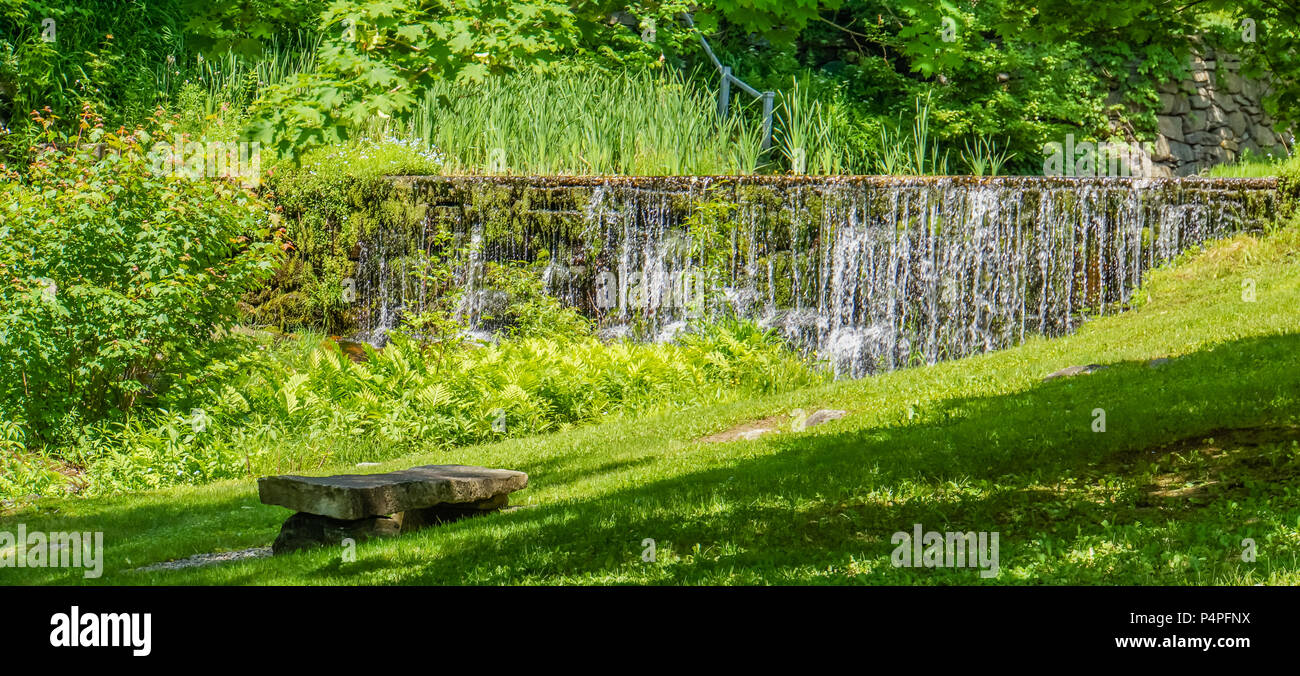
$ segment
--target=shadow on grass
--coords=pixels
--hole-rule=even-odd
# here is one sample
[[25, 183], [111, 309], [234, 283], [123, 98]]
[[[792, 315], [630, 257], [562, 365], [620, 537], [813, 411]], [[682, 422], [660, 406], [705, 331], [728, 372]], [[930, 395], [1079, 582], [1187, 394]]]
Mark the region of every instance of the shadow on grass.
[[[405, 581], [428, 583], [500, 583], [554, 577], [680, 582], [980, 582], [971, 570], [890, 568], [891, 535], [921, 522], [927, 530], [1000, 531], [1003, 569], [1021, 567], [1037, 582], [1210, 582], [1235, 576], [1245, 536], [1279, 546], [1259, 556], [1263, 570], [1286, 569], [1296, 551], [1283, 545], [1300, 514], [1300, 495], [1287, 485], [1298, 467], [1296, 414], [1300, 409], [1300, 335], [1281, 335], [1230, 342], [1153, 367], [1144, 362], [1115, 363], [1092, 375], [1044, 382], [1016, 394], [945, 400], [904, 426], [849, 429], [851, 418], [822, 432], [760, 440], [771, 452], [716, 468], [655, 481], [595, 500], [540, 507], [528, 514], [504, 516], [493, 528], [474, 523], [441, 544], [438, 557], [406, 564]], [[1161, 487], [1163, 481], [1196, 472], [1209, 473], [1196, 503]], [[642, 539], [656, 537], [661, 564], [641, 562]], [[1220, 461], [1205, 465], [1192, 456], [1211, 456], [1218, 445]], [[1100, 408], [1105, 414], [1105, 431], [1094, 431]], [[998, 583], [1017, 581], [1005, 571]]]
[[[1277, 335], [1222, 344], [1154, 367], [1141, 362], [1114, 363], [1098, 373], [1036, 384], [1018, 393], [940, 401], [903, 425], [853, 429], [853, 416], [802, 435], [773, 437], [754, 442], [756, 453], [715, 468], [660, 479], [593, 498], [576, 499], [460, 522], [395, 539], [362, 544], [355, 563], [342, 563], [334, 553], [318, 552], [166, 574], [113, 576], [108, 583], [313, 583], [507, 584], [525, 582], [775, 583], [1203, 583], [1240, 578], [1240, 541], [1248, 536], [1261, 542], [1260, 573], [1293, 570], [1297, 545], [1288, 543], [1300, 517], [1300, 493], [1279, 479], [1296, 475], [1300, 378], [1300, 335]], [[96, 509], [82, 516], [31, 519], [50, 531], [99, 529], [107, 518], [141, 527], [120, 552], [133, 561], [164, 550], [153, 538], [180, 538], [194, 553], [219, 549], [210, 531], [224, 532], [231, 548], [270, 543], [285, 515], [281, 509], [249, 506], [249, 491], [240, 489], [189, 506], [150, 505]], [[984, 581], [969, 569], [910, 569], [890, 567], [891, 535], [919, 523], [935, 531], [999, 531], [1002, 577]], [[521, 464], [535, 487], [641, 467], [651, 474], [655, 455], [588, 468], [561, 457]], [[645, 538], [656, 539], [657, 562], [641, 561]], [[1105, 431], [1094, 431], [1098, 409], [1104, 412]], [[1196, 497], [1178, 491], [1203, 485]]]

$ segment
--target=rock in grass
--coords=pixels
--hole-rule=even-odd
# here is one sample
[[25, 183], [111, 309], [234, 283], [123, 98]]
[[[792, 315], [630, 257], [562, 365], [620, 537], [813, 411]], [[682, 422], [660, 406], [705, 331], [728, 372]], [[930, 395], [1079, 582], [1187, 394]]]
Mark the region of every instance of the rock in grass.
[[1071, 377], [1079, 375], [1087, 375], [1105, 369], [1105, 366], [1097, 364], [1090, 364], [1083, 366], [1072, 366], [1059, 370], [1048, 375], [1044, 378], [1044, 382], [1065, 377]]
[[476, 503], [493, 499], [526, 487], [528, 477], [524, 472], [459, 465], [429, 465], [389, 473], [362, 475], [341, 475], [325, 477], [279, 476], [261, 478], [258, 482], [260, 501], [266, 504], [283, 506], [295, 511], [342, 520], [353, 520], [389, 515], [446, 504]]
[[791, 416], [779, 415], [739, 425], [723, 432], [704, 437], [698, 440], [705, 443], [718, 443], [742, 440], [752, 441], [769, 434], [779, 434], [785, 428], [796, 432], [842, 418], [848, 414], [846, 410], [832, 409], [820, 409], [803, 419], [801, 427], [796, 417], [794, 426], [790, 426]]
[[835, 409], [820, 409], [807, 417], [804, 424], [807, 429], [827, 422], [845, 417], [848, 411]]

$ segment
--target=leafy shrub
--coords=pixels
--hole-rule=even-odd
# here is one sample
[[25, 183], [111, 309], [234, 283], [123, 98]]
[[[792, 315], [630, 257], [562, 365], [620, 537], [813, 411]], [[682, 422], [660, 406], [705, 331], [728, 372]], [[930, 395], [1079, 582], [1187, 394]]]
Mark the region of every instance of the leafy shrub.
[[[64, 441], [83, 423], [122, 415], [140, 401], [150, 399], [167, 385], [169, 369], [193, 356], [214, 332], [232, 322], [238, 297], [270, 274], [277, 253], [269, 210], [252, 193], [223, 180], [193, 180], [159, 171], [146, 147], [154, 137], [167, 138], [168, 124], [157, 123], [147, 129], [107, 131], [87, 107], [80, 117], [81, 132], [70, 138], [51, 131], [35, 154], [24, 177], [9, 171], [0, 185], [0, 275], [5, 283], [0, 286], [0, 414], [28, 425], [28, 447]], [[50, 128], [50, 120], [36, 116], [37, 121]]]
[[[83, 496], [315, 468], [327, 463], [383, 460], [417, 449], [444, 448], [560, 430], [622, 414], [691, 406], [805, 386], [823, 379], [770, 334], [743, 323], [703, 327], [675, 344], [604, 343], [592, 337], [507, 337], [496, 345], [460, 348], [447, 358], [398, 333], [382, 351], [366, 350], [366, 361], [352, 361], [333, 341], [310, 335], [290, 340], [233, 336], [211, 347], [212, 360], [190, 367], [186, 387], [171, 389], [152, 409], [124, 422], [106, 422], [86, 427], [73, 447], [59, 452], [82, 471]], [[0, 493], [18, 496], [50, 490], [46, 487], [0, 485]]]
[[539, 337], [557, 339], [572, 339], [592, 336], [592, 322], [571, 307], [566, 306], [554, 297], [545, 293], [542, 274], [549, 259], [544, 257], [527, 268], [491, 263], [487, 265], [486, 282], [487, 288], [504, 293], [509, 302], [502, 316], [489, 318], [502, 324], [512, 337]]

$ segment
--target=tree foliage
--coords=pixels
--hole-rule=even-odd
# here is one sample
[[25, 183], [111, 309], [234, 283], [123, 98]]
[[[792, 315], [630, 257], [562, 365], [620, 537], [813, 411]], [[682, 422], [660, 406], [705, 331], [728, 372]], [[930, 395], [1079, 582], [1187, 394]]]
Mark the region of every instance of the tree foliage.
[[79, 134], [68, 138], [52, 130], [48, 118], [37, 119], [50, 132], [23, 176], [7, 171], [0, 189], [0, 418], [26, 422], [39, 440], [48, 441], [72, 420], [92, 421], [121, 414], [165, 385], [164, 375], [234, 319], [238, 297], [271, 273], [277, 251], [266, 207], [246, 189], [223, 180], [198, 180], [157, 171], [157, 158], [147, 150], [155, 138], [167, 138], [170, 129], [164, 124], [148, 129], [107, 131], [89, 108], [79, 117]]

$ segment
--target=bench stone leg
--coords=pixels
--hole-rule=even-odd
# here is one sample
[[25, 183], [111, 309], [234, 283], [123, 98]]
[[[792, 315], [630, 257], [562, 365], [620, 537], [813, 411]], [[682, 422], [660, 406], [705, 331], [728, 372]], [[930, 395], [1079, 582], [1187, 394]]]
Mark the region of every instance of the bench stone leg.
[[379, 516], [353, 520], [343, 520], [306, 513], [296, 513], [287, 519], [271, 548], [274, 555], [321, 546], [341, 546], [344, 540], [349, 538], [359, 542], [375, 537], [391, 537], [401, 533], [401, 523], [391, 517]]
[[283, 525], [280, 533], [272, 546], [272, 554], [281, 554], [321, 546], [341, 546], [344, 539], [350, 538], [358, 542], [377, 537], [391, 537], [428, 527], [501, 510], [508, 505], [508, 493], [478, 502], [443, 504], [427, 508], [406, 511], [387, 516], [375, 516], [353, 520], [344, 520], [301, 512], [292, 515]]
[[425, 527], [443, 524], [500, 510], [508, 506], [508, 494], [503, 494], [480, 502], [443, 504], [416, 510], [412, 510], [392, 516], [400, 519], [403, 533]]

